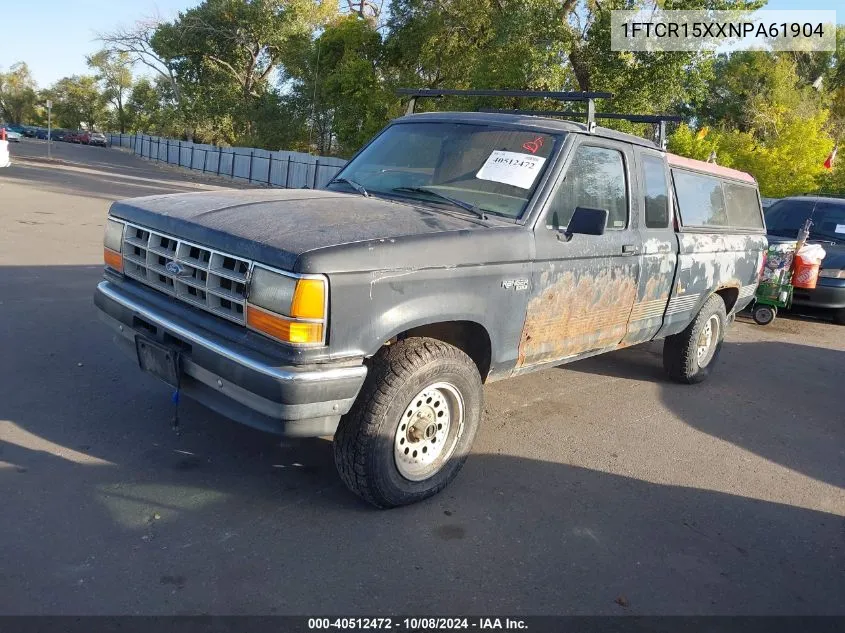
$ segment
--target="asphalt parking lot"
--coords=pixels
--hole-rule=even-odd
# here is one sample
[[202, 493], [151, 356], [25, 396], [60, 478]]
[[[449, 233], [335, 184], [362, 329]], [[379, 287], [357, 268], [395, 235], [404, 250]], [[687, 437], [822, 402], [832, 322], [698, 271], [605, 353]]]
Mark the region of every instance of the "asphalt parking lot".
[[419, 505], [385, 512], [373, 510], [349, 494], [335, 475], [329, 441], [317, 440], [286, 443], [228, 421], [188, 401], [182, 402], [182, 435], [170, 430], [170, 391], [117, 352], [95, 314], [91, 296], [101, 273], [103, 224], [110, 201], [125, 197], [221, 187], [113, 150], [57, 144], [54, 154], [61, 162], [45, 163], [43, 141], [12, 145], [13, 166], [0, 171], [0, 494], [4, 506], [0, 526], [0, 614], [522, 614], [845, 614], [845, 420], [842, 381], [845, 370], [845, 327], [792, 314], [764, 329], [740, 318], [728, 335], [717, 372], [706, 384], [681, 387], [663, 377], [658, 344], [647, 345], [487, 386], [484, 420], [472, 455], [460, 477], [442, 494]]

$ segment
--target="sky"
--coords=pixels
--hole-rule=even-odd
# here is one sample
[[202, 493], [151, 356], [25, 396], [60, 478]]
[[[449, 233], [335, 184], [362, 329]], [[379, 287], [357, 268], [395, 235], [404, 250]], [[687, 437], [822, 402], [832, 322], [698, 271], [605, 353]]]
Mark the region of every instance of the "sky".
[[39, 88], [45, 88], [62, 77], [90, 72], [85, 63], [85, 56], [96, 52], [102, 47], [97, 41], [97, 33], [109, 31], [121, 25], [130, 26], [140, 19], [160, 16], [165, 19], [174, 18], [179, 11], [198, 5], [200, 0], [0, 0], [0, 13], [3, 17], [3, 28], [0, 32], [0, 69], [5, 71], [15, 62], [26, 61]]
[[[199, 0], [0, 0], [0, 14], [4, 17], [0, 40], [0, 70], [5, 70], [18, 61], [26, 61], [39, 87], [46, 87], [62, 77], [89, 72], [85, 63], [85, 56], [96, 52], [100, 47], [96, 39], [98, 32], [110, 31], [121, 25], [130, 26], [137, 20], [157, 16], [167, 19], [175, 17], [178, 12], [199, 4]], [[770, 0], [766, 9], [793, 9], [838, 10], [837, 23], [845, 24], [845, 7], [840, 0]]]

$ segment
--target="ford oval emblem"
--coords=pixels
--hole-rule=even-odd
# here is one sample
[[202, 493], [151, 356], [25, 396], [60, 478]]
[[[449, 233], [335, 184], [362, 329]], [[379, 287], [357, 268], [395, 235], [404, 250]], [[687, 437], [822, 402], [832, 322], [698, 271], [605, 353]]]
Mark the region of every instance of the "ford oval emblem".
[[184, 269], [180, 264], [174, 261], [170, 261], [165, 265], [165, 269], [168, 273], [172, 275], [177, 276], [181, 275]]

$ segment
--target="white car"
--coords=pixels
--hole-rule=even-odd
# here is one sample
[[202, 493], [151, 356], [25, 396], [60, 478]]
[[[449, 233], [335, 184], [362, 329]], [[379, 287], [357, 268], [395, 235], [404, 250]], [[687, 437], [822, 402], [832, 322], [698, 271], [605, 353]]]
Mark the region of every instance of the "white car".
[[22, 135], [16, 132], [6, 129], [6, 137], [9, 142], [20, 142]]

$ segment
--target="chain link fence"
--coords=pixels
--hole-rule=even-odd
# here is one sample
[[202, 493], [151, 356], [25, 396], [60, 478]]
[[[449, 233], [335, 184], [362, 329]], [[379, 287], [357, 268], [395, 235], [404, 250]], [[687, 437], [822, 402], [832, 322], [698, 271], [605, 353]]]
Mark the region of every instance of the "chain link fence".
[[201, 172], [273, 187], [322, 189], [345, 165], [346, 160], [330, 157], [321, 157], [299, 152], [281, 151], [273, 152], [261, 149], [236, 147], [228, 148], [140, 134], [108, 134], [110, 146], [130, 149], [135, 155]]

